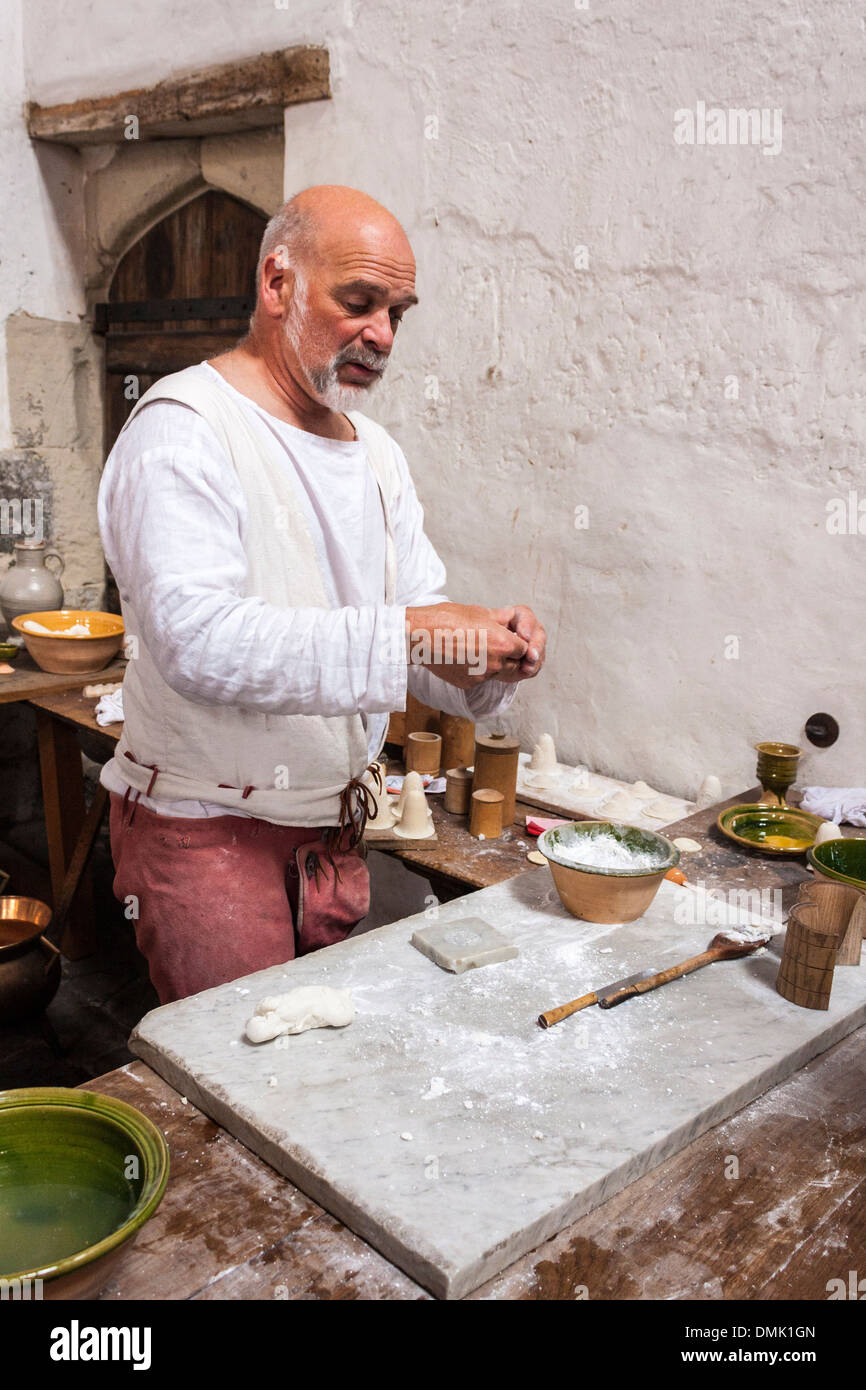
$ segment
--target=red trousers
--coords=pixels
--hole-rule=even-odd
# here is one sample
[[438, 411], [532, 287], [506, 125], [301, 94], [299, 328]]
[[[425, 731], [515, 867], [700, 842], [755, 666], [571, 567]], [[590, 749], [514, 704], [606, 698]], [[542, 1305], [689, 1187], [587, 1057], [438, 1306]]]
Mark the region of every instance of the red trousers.
[[110, 837], [115, 870], [114, 891], [134, 925], [138, 947], [148, 962], [152, 981], [163, 1004], [288, 960], [342, 940], [370, 909], [369, 871], [357, 850], [333, 849], [333, 864], [328, 860], [321, 829], [285, 827], [259, 819], [230, 816], [187, 818], [161, 816], [110, 794]]

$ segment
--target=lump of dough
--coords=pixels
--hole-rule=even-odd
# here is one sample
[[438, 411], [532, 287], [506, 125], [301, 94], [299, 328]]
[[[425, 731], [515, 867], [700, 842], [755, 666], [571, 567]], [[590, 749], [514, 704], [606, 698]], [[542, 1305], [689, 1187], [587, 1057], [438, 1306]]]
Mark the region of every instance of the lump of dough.
[[672, 842], [678, 849], [684, 852], [699, 852], [702, 848], [701, 844], [695, 840], [688, 837], [680, 837], [674, 839]]
[[589, 797], [598, 796], [606, 790], [607, 784], [584, 768], [577, 769], [578, 775], [568, 788], [568, 792], [578, 797], [582, 795]]
[[632, 816], [637, 813], [639, 809], [632, 796], [620, 789], [611, 796], [603, 803], [601, 810], [605, 816], [616, 818], [624, 818]]
[[842, 834], [837, 824], [829, 821], [823, 821], [817, 830], [814, 843], [817, 845], [833, 839], [842, 838]]
[[542, 789], [551, 787], [557, 783], [555, 769], [536, 772], [524, 772], [523, 777], [524, 784], [530, 788]]
[[266, 997], [257, 1004], [254, 1014], [246, 1023], [246, 1035], [251, 1042], [260, 1043], [284, 1034], [297, 1034], [312, 1028], [325, 1027], [345, 1027], [353, 1022], [355, 1014], [351, 991], [322, 986], [308, 986], [297, 988], [283, 995]]
[[669, 823], [680, 818], [682, 814], [681, 805], [669, 798], [662, 796], [642, 808], [644, 814], [648, 817]]
[[634, 783], [631, 788], [632, 794], [641, 800], [651, 800], [658, 797], [659, 793], [648, 785], [645, 781], [639, 780]]

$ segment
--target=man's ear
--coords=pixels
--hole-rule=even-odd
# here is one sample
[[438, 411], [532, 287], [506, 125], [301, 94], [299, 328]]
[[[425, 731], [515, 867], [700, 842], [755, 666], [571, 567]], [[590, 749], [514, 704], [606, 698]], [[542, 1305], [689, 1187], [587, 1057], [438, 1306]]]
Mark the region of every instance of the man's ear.
[[281, 316], [286, 300], [285, 292], [287, 289], [289, 304], [293, 297], [295, 285], [295, 273], [288, 264], [286, 247], [278, 246], [275, 251], [265, 259], [262, 271], [262, 281], [259, 288], [261, 303], [267, 314], [275, 318]]

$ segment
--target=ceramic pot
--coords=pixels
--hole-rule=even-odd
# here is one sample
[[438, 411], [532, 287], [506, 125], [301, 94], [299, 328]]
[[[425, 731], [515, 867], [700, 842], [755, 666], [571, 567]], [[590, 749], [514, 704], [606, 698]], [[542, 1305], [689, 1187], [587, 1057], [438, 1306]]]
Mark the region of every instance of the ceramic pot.
[[60, 953], [44, 934], [52, 918], [51, 908], [37, 900], [9, 895], [0, 898], [0, 1023], [6, 1023], [40, 1013], [47, 1007], [57, 990], [61, 976]]
[[[547, 858], [557, 892], [563, 905], [573, 916], [589, 922], [608, 925], [630, 922], [642, 916], [652, 902], [667, 872], [679, 862], [680, 854], [672, 842], [660, 834], [615, 822], [583, 821], [554, 827], [538, 837], [538, 850]], [[562, 848], [575, 848], [581, 838], [609, 834], [635, 851], [658, 854], [658, 864], [650, 869], [617, 869], [575, 864], [558, 857]]]
[[[15, 542], [13, 560], [0, 585], [0, 610], [10, 628], [12, 619], [22, 614], [37, 611], [53, 611], [62, 608], [64, 595], [59, 576], [63, 573], [64, 562], [56, 552], [46, 550], [45, 542], [27, 541]], [[56, 574], [45, 564], [48, 559], [55, 559], [60, 567]]]

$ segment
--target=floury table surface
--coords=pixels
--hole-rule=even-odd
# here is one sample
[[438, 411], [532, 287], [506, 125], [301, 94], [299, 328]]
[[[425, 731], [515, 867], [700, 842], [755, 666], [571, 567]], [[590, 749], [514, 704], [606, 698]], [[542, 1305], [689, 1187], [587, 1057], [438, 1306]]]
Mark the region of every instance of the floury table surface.
[[[717, 927], [690, 923], [689, 891], [665, 883], [649, 912], [636, 923], [614, 928], [581, 923], [565, 913], [543, 869], [440, 908], [440, 921], [482, 916], [520, 947], [519, 958], [459, 976], [445, 974], [408, 944], [423, 915], [155, 1011], [143, 1019], [130, 1044], [170, 1084], [439, 1297], [461, 1297], [866, 1021], [866, 971], [838, 969], [829, 1013], [800, 1010], [775, 994], [779, 944], [752, 958], [718, 964], [607, 1013], [592, 1008], [545, 1032], [536, 1025], [538, 1013], [600, 984], [651, 966], [661, 968], [704, 948]], [[258, 998], [316, 982], [352, 989], [358, 1016], [349, 1029], [315, 1031], [255, 1048], [243, 1040], [244, 1024]]]

